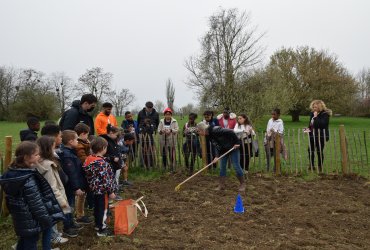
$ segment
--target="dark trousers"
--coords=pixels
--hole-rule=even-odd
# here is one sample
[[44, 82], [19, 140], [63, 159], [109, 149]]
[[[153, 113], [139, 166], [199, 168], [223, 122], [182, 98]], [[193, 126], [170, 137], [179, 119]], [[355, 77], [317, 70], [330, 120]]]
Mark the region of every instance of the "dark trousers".
[[[166, 169], [169, 164], [171, 170], [174, 170], [175, 151], [176, 150], [175, 147], [164, 146], [162, 149], [162, 159], [163, 167]], [[169, 163], [166, 161], [169, 160]]]
[[240, 150], [240, 164], [243, 170], [249, 171], [249, 166], [250, 158], [251, 158], [253, 154], [252, 147], [252, 143], [245, 143], [241, 145]]
[[[17, 250], [37, 250], [37, 243], [39, 238], [39, 234], [34, 234], [36, 235], [25, 237], [19, 237], [19, 239], [17, 245]], [[42, 249], [45, 250], [50, 250], [51, 248], [51, 231], [52, 233], [51, 227], [44, 230], [43, 229], [42, 236]]]
[[90, 191], [88, 191], [86, 197], [86, 202], [89, 209], [92, 209], [94, 206], [94, 196], [92, 192]]
[[[206, 142], [207, 158], [207, 164], [210, 164], [216, 156], [216, 150], [215, 148], [207, 137], [206, 138]], [[217, 163], [215, 163], [211, 165], [213, 166], [211, 167], [215, 168], [217, 167]]]
[[322, 165], [324, 161], [324, 157], [323, 152], [325, 144], [325, 138], [323, 137], [320, 138], [315, 136], [316, 137], [310, 136], [310, 144], [308, 150], [311, 167], [314, 168], [315, 166], [315, 150], [317, 155], [318, 161], [318, 165], [319, 171], [322, 171]]
[[199, 147], [197, 141], [188, 141], [183, 144], [183, 148], [185, 163], [186, 167], [191, 171], [189, 172], [193, 172], [194, 168], [194, 164], [198, 153], [200, 152]]
[[70, 228], [74, 225], [73, 215], [75, 204], [75, 193], [74, 195], [73, 191], [66, 191], [66, 194], [69, 205], [71, 207], [72, 211], [73, 212], [65, 214], [65, 220], [63, 222], [64, 226], [64, 230], [66, 230]]
[[108, 206], [108, 194], [94, 194], [94, 213], [95, 225], [99, 230], [100, 231], [106, 228], [107, 227], [106, 222], [107, 218]]

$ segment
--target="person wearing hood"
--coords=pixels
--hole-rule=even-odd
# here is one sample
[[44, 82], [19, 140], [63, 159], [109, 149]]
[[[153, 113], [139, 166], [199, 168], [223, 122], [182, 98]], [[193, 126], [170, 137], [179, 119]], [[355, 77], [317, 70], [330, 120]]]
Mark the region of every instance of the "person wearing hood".
[[235, 126], [237, 122], [236, 118], [237, 118], [236, 114], [231, 112], [229, 108], [225, 108], [222, 114], [219, 114], [217, 117], [218, 122], [219, 126], [223, 128], [234, 129]]
[[94, 127], [93, 118], [87, 113], [93, 111], [97, 102], [97, 98], [92, 94], [86, 94], [82, 96], [80, 101], [78, 100], [73, 101], [71, 108], [67, 110], [63, 113], [62, 117], [59, 123], [62, 131], [67, 130], [73, 130], [77, 124], [81, 122], [84, 123], [90, 127], [90, 135], [94, 135], [94, 131], [95, 131]]
[[152, 102], [151, 101], [147, 101], [149, 102], [146, 102], [145, 106], [138, 114], [137, 122], [139, 126], [140, 127], [144, 126], [145, 119], [148, 118], [149, 118], [152, 126], [153, 126], [155, 132], [157, 130], [159, 123], [159, 116], [158, 112], [152, 107], [154, 106]]
[[15, 233], [19, 237], [16, 249], [37, 250], [37, 243], [40, 233], [42, 233], [42, 245], [43, 249], [51, 249], [51, 229], [54, 224], [64, 219], [64, 214], [49, 184], [46, 180], [35, 168], [39, 160], [39, 149], [36, 143], [27, 141], [19, 143], [15, 151], [15, 159], [11, 164], [8, 170], [0, 178], [0, 183], [5, 194], [6, 202], [7, 206], [12, 217]]
[[38, 119], [35, 117], [30, 117], [29, 119], [28, 117], [27, 123], [28, 129], [21, 130], [20, 133], [20, 140], [23, 141], [36, 141], [37, 139], [37, 131], [41, 130], [40, 129], [40, 124], [39, 119]]
[[95, 119], [95, 126], [97, 134], [98, 135], [108, 134], [107, 133], [107, 128], [108, 124], [112, 126], [117, 127], [118, 125], [116, 118], [112, 113], [112, 110], [113, 106], [111, 103], [107, 102], [106, 102], [102, 104], [102, 110], [97, 116]]
[[[274, 156], [275, 144], [275, 139], [276, 133], [283, 137], [284, 131], [284, 125], [282, 119], [278, 118], [280, 117], [280, 109], [276, 108], [272, 110], [271, 116], [272, 116], [268, 122], [266, 130], [265, 138], [264, 139], [264, 143], [266, 154], [267, 164], [266, 168], [268, 172], [270, 168], [270, 161], [272, 156]], [[280, 141], [282, 146], [281, 149], [284, 156], [285, 159], [286, 157], [284, 152], [286, 152], [285, 147], [285, 145], [282, 138]], [[274, 170], [275, 172], [275, 168], [274, 166]]]

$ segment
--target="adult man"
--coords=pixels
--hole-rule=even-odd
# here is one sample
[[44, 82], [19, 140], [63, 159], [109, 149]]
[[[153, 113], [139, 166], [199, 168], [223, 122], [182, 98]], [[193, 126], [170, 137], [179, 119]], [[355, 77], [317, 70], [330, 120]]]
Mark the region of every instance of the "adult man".
[[94, 109], [97, 102], [97, 98], [92, 94], [86, 94], [81, 97], [81, 100], [77, 100], [73, 101], [71, 108], [64, 112], [60, 121], [59, 124], [62, 130], [62, 131], [67, 130], [74, 130], [74, 128], [78, 123], [82, 122], [90, 127], [90, 135], [94, 135], [94, 126], [93, 119], [88, 113]]
[[[240, 165], [240, 154], [239, 150], [240, 144], [239, 140], [233, 130], [229, 129], [225, 129], [218, 126], [210, 126], [203, 122], [197, 124], [198, 133], [205, 136], [215, 145], [218, 156], [225, 153], [231, 149], [234, 148], [231, 152], [221, 159], [220, 166], [220, 174], [219, 185], [216, 190], [222, 190], [225, 188], [226, 172], [226, 167], [228, 158], [230, 158], [236, 172], [240, 185], [238, 191], [240, 192], [244, 192], [246, 187], [245, 184], [245, 180], [243, 171]], [[218, 161], [218, 157], [213, 160], [214, 163]]]
[[159, 123], [159, 116], [158, 112], [152, 107], [154, 106], [152, 102], [151, 101], [147, 101], [149, 102], [146, 102], [145, 107], [139, 112], [137, 121], [139, 126], [143, 126], [144, 125], [144, 121], [146, 118], [150, 118], [151, 124], [152, 125], [154, 126], [154, 131], [156, 131], [158, 127]]
[[107, 134], [107, 128], [108, 124], [109, 124], [116, 127], [118, 126], [117, 121], [115, 117], [111, 112], [112, 112], [113, 105], [111, 103], [107, 102], [106, 102], [102, 104], [102, 110], [97, 116], [95, 119], [95, 126], [97, 134], [100, 135]]

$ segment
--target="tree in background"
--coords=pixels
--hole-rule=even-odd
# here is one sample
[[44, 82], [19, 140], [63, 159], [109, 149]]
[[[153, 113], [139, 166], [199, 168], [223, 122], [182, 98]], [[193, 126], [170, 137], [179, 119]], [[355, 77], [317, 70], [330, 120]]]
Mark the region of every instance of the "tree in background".
[[90, 93], [94, 94], [97, 98], [99, 103], [101, 102], [103, 97], [107, 96], [111, 91], [111, 83], [113, 76], [113, 74], [108, 72], [104, 72], [103, 68], [98, 67], [94, 67], [96, 68], [89, 69], [81, 76], [80, 77], [78, 81], [81, 85], [77, 87], [77, 90], [81, 96], [82, 95], [86, 93]]
[[129, 90], [124, 88], [119, 91], [111, 91], [108, 96], [109, 101], [113, 104], [114, 109], [116, 117], [117, 116], [122, 116], [124, 113], [124, 109], [127, 107], [134, 101], [135, 97]]
[[308, 112], [308, 107], [311, 101], [315, 99], [322, 99], [327, 105], [337, 113], [348, 114], [354, 104], [357, 87], [354, 79], [342, 65], [338, 61], [336, 56], [332, 55], [325, 51], [318, 51], [312, 48], [306, 46], [295, 49], [289, 48], [283, 48], [272, 55], [266, 70], [270, 81], [269, 96], [271, 103], [276, 105], [287, 111], [292, 117], [292, 121], [299, 121], [299, 115]]
[[358, 102], [356, 106], [354, 106], [354, 113], [355, 115], [366, 116], [370, 117], [370, 68], [365, 69], [364, 67], [357, 75], [356, 80], [357, 80], [358, 88], [358, 93], [357, 98]]
[[16, 81], [18, 77], [18, 70], [17, 70], [12, 67], [0, 67], [0, 120], [5, 120], [9, 118], [9, 114], [11, 105], [15, 102], [16, 90]]
[[167, 106], [173, 110], [174, 112], [174, 107], [175, 93], [175, 89], [172, 82], [170, 78], [167, 81], [166, 86], [166, 90]]
[[53, 87], [54, 87], [56, 97], [57, 97], [60, 115], [63, 114], [63, 113], [70, 104], [74, 98], [75, 92], [74, 94], [72, 79], [69, 77], [63, 72], [53, 72], [48, 79], [49, 84]]
[[165, 108], [165, 104], [160, 100], [156, 100], [154, 103], [154, 107], [158, 113], [162, 113]]
[[257, 34], [256, 28], [251, 26], [250, 21], [250, 16], [244, 12], [240, 14], [237, 9], [222, 9], [209, 18], [209, 29], [201, 40], [201, 51], [199, 56], [191, 57], [184, 63], [191, 75], [186, 83], [190, 88], [194, 88], [199, 94], [203, 106], [210, 106], [229, 107], [233, 110], [237, 110], [240, 100], [235, 98], [235, 94], [241, 87], [237, 85], [242, 81], [242, 77], [262, 60], [262, 54], [264, 50], [259, 44], [264, 34]]

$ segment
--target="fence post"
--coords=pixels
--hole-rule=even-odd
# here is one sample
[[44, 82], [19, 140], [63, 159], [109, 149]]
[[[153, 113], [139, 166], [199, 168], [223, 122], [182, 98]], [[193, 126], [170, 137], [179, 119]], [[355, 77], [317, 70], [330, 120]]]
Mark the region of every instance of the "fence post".
[[280, 175], [281, 173], [281, 162], [280, 158], [281, 146], [281, 135], [278, 133], [276, 133], [275, 142], [275, 150], [274, 155], [275, 163], [275, 173], [276, 175]]
[[341, 154], [341, 158], [342, 172], [344, 175], [348, 174], [348, 170], [347, 167], [348, 163], [348, 159], [346, 143], [346, 138], [345, 134], [344, 125], [340, 125], [339, 128], [340, 144]]
[[206, 166], [207, 164], [207, 152], [206, 137], [204, 136], [199, 136], [200, 138], [201, 149], [202, 159], [202, 167]]
[[[3, 171], [5, 172], [10, 164], [12, 157], [12, 136], [6, 136], [5, 139], [5, 153], [4, 166]], [[1, 216], [3, 217], [7, 217], [9, 214], [9, 212], [6, 206], [5, 195], [4, 191], [3, 193], [2, 191], [2, 197], [1, 212]]]

